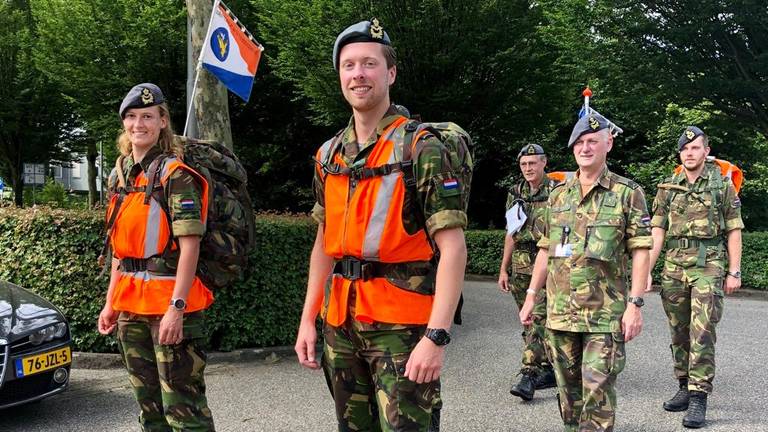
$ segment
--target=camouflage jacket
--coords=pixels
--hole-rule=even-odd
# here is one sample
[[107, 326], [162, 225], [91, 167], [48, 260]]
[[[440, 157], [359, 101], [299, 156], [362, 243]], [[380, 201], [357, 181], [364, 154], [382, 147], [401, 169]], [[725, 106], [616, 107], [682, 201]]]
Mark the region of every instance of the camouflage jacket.
[[[666, 230], [666, 238], [712, 239], [719, 240], [703, 246], [707, 249], [703, 252], [706, 256], [706, 261], [725, 259], [725, 254], [723, 246], [725, 233], [735, 229], [743, 229], [744, 225], [741, 216], [741, 203], [733, 185], [728, 178], [723, 178], [719, 169], [714, 163], [707, 162], [701, 174], [692, 185], [688, 182], [684, 171], [670, 177], [660, 184], [652, 206], [653, 217], [650, 225]], [[697, 246], [686, 248], [672, 248], [667, 251], [666, 260], [684, 266], [695, 266], [700, 250]]]
[[[171, 175], [166, 186], [169, 209], [171, 213], [172, 229], [174, 237], [191, 235], [202, 236], [205, 232], [206, 227], [202, 220], [201, 210], [202, 206], [202, 189], [192, 174], [182, 169], [176, 169]], [[133, 184], [137, 176], [146, 170], [150, 164], [160, 153], [159, 147], [153, 146], [138, 164], [133, 161], [132, 155], [125, 156], [122, 168], [127, 183]], [[108, 185], [110, 196], [117, 192], [117, 166], [112, 172], [108, 180]], [[186, 205], [180, 205], [183, 199]], [[193, 204], [189, 204], [190, 199]]]
[[525, 223], [518, 232], [513, 235], [515, 246], [512, 253], [511, 259], [512, 271], [517, 274], [531, 275], [537, 249], [535, 244], [541, 237], [540, 227], [541, 223], [537, 222], [545, 216], [550, 191], [557, 184], [545, 175], [539, 189], [532, 195], [529, 183], [523, 179], [515, 185], [513, 191], [508, 194], [506, 209], [510, 210], [517, 200], [522, 200], [525, 213], [527, 218]]
[[604, 166], [604, 171], [583, 198], [578, 176], [553, 188], [542, 226], [542, 237], [538, 243], [539, 247], [547, 250], [549, 256], [546, 282], [547, 306], [547, 327], [555, 330], [592, 333], [617, 332], [621, 329], [621, 318], [625, 310], [628, 287], [628, 258], [631, 251], [638, 248], [651, 249], [650, 220], [642, 187], [634, 182], [611, 172]]
[[[430, 236], [442, 229], [453, 228], [465, 228], [467, 224], [467, 217], [464, 211], [461, 189], [447, 190], [442, 187], [441, 174], [444, 162], [441, 156], [441, 142], [436, 138], [429, 136], [414, 165], [418, 195], [418, 203], [411, 203], [407, 193], [404, 205], [404, 223], [407, 231], [413, 233], [424, 228], [419, 221], [419, 211], [423, 211], [426, 227]], [[400, 115], [392, 105], [378, 124], [375, 133], [371, 135], [365, 143], [357, 143], [354, 127], [354, 118], [350, 119], [348, 125], [342, 132], [342, 155], [347, 166], [361, 165], [385, 129]], [[312, 211], [312, 217], [319, 223], [325, 222], [324, 194], [324, 178], [315, 170], [313, 186], [316, 203]]]

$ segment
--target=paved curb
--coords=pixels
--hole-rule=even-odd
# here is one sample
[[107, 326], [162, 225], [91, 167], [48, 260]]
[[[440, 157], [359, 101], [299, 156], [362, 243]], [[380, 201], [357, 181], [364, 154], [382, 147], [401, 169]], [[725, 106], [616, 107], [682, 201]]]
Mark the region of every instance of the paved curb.
[[[208, 356], [208, 364], [252, 362], [260, 361], [270, 363], [277, 361], [282, 357], [289, 357], [295, 355], [293, 346], [278, 346], [275, 347], [244, 349], [227, 352], [211, 352]], [[104, 369], [123, 368], [123, 364], [119, 354], [105, 353], [73, 352], [73, 359], [72, 368], [81, 369]]]

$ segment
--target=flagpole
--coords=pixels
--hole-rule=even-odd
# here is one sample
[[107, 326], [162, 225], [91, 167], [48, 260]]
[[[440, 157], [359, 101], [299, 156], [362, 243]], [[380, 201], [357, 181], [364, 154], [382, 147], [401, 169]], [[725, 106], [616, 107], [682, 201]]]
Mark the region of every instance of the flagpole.
[[190, 116], [191, 115], [197, 88], [200, 76], [200, 72], [202, 67], [202, 61], [205, 51], [208, 47], [210, 40], [211, 27], [213, 19], [219, 4], [221, 0], [215, 0], [212, 9], [203, 45], [200, 51], [195, 71], [195, 78], [187, 111], [184, 130], [182, 135], [186, 136], [189, 124]]

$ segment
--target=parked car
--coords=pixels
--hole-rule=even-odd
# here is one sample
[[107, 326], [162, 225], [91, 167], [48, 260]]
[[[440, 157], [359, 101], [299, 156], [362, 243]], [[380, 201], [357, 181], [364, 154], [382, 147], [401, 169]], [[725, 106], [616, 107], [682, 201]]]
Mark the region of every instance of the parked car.
[[35, 401], [64, 391], [68, 385], [72, 358], [71, 337], [68, 324], [62, 313], [48, 301], [29, 291], [13, 284], [0, 280], [0, 409]]

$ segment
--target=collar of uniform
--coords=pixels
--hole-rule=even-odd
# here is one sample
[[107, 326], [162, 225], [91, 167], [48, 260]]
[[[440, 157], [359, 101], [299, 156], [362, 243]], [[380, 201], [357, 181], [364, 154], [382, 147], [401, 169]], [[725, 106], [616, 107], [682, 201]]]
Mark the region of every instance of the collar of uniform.
[[[603, 165], [602, 171], [597, 180], [596, 183], [606, 189], [610, 189], [610, 181], [609, 176], [610, 172], [608, 169], [607, 165]], [[580, 169], [578, 169], [575, 174], [573, 178], [567, 183], [568, 188], [572, 188], [576, 186], [580, 186], [579, 179], [580, 173]]]
[[149, 149], [149, 150], [144, 157], [139, 163], [134, 163], [132, 154], [126, 157], [124, 166], [129, 178], [135, 178], [141, 172], [145, 172], [148, 170], [149, 166], [154, 159], [161, 153], [160, 147], [156, 145]]
[[354, 126], [354, 115], [350, 119], [348, 125], [342, 136], [342, 147], [345, 151], [345, 156], [350, 153], [346, 151], [351, 144], [357, 147], [358, 153], [376, 143], [385, 130], [397, 119], [402, 116], [396, 109], [394, 105], [390, 105], [387, 111], [378, 123], [374, 134], [371, 135], [365, 143], [359, 143], [358, 144]]
[[527, 197], [532, 198], [536, 196], [541, 194], [546, 188], [548, 188], [551, 180], [550, 180], [545, 172], [541, 183], [535, 194], [533, 194], [530, 183], [524, 179], [522, 180], [522, 184], [520, 189], [520, 193], [522, 197]]

